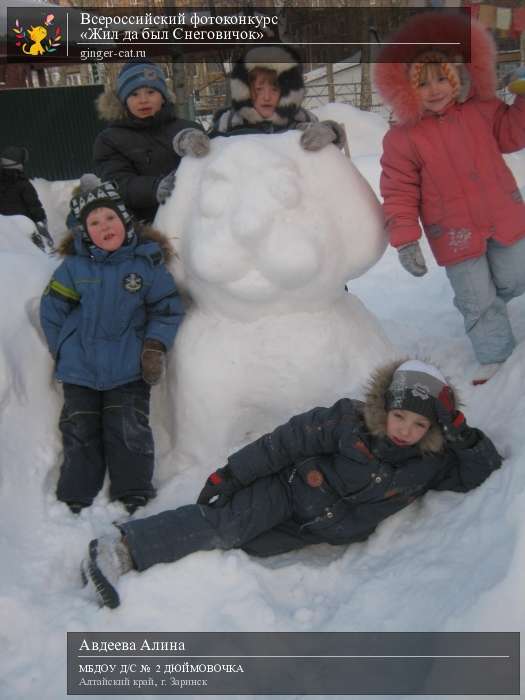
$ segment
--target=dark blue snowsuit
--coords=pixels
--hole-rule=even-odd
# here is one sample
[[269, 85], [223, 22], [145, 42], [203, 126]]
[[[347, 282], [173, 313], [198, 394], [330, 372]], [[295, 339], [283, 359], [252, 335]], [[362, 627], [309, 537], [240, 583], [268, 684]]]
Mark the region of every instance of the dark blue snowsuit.
[[137, 570], [143, 570], [159, 562], [171, 562], [198, 550], [241, 548], [251, 554], [262, 556], [274, 555], [315, 543], [346, 544], [366, 539], [382, 521], [431, 489], [465, 492], [481, 484], [501, 463], [501, 459], [490, 439], [477, 430], [475, 445], [464, 449], [452, 449], [448, 446], [438, 453], [423, 453], [419, 443], [411, 447], [397, 447], [384, 436], [371, 436], [363, 416], [363, 404], [349, 399], [341, 399], [330, 408], [318, 408], [294, 417], [286, 424], [246, 446], [229, 458], [228, 465], [234, 475], [244, 486], [224, 505], [190, 505], [120, 525]]
[[151, 482], [154, 466], [154, 443], [149, 421], [150, 387], [142, 380], [141, 351], [145, 338], [157, 340], [169, 351], [185, 311], [172, 277], [164, 263], [163, 251], [156, 240], [135, 234], [130, 242], [111, 253], [87, 244], [82, 237], [82, 229], [77, 228], [73, 239], [62, 247], [67, 257], [56, 270], [42, 298], [40, 310], [41, 324], [56, 365], [56, 378], [64, 383], [64, 404], [59, 423], [63, 438], [64, 456], [56, 495], [63, 502], [90, 505], [102, 486], [107, 467], [111, 483], [110, 495], [112, 499], [138, 495], [149, 498], [156, 494]]

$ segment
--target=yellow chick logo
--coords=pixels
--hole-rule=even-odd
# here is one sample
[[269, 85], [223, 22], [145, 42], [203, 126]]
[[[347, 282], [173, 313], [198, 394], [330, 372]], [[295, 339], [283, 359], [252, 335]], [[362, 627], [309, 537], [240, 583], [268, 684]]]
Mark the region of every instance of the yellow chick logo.
[[26, 30], [16, 18], [15, 25], [12, 29], [15, 35], [15, 44], [24, 54], [32, 56], [41, 56], [55, 51], [60, 44], [62, 38], [60, 26], [55, 26], [54, 37], [51, 37], [47, 27], [53, 26], [54, 14], [48, 14], [41, 25], [32, 26]]

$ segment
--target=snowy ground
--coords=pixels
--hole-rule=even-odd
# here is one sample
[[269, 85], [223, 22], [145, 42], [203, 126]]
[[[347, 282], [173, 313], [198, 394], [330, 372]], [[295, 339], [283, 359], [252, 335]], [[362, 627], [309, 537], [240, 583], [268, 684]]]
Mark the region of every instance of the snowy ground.
[[[429, 274], [420, 280], [409, 276], [399, 265], [392, 249], [364, 276], [351, 281], [350, 288], [377, 318], [399, 352], [433, 358], [460, 388], [468, 421], [488, 432], [505, 458], [504, 467], [471, 494], [432, 493], [384, 523], [366, 543], [340, 548], [324, 545], [266, 560], [255, 560], [240, 551], [197, 553], [173, 565], [160, 565], [146, 572], [126, 575], [120, 586], [122, 605], [116, 610], [98, 609], [80, 586], [78, 564], [89, 539], [111, 528], [111, 521], [123, 518], [122, 510], [101, 494], [92, 508], [75, 518], [53, 496], [61, 450], [57, 424], [61, 403], [60, 390], [51, 380], [51, 365], [36, 323], [36, 301], [57, 262], [44, 257], [28, 240], [28, 223], [21, 218], [10, 222], [0, 217], [0, 273], [3, 301], [0, 313], [0, 398], [2, 461], [0, 485], [2, 579], [0, 585], [0, 697], [4, 700], [58, 700], [66, 697], [66, 631], [525, 631], [522, 575], [525, 565], [525, 486], [523, 425], [525, 420], [525, 297], [510, 303], [510, 313], [519, 346], [502, 371], [485, 386], [473, 388], [464, 379], [475, 363], [443, 270], [435, 265], [425, 244]], [[350, 141], [356, 139], [355, 162], [375, 188], [378, 176], [378, 133], [384, 126], [357, 112], [348, 118]], [[150, 514], [193, 500], [198, 488], [190, 469], [163, 481], [158, 497], [144, 512]], [[71, 184], [35, 182], [49, 210], [53, 233], [59, 232]], [[160, 472], [168, 473], [171, 445], [166, 422], [160, 414], [155, 420]], [[514, 156], [511, 161], [522, 187], [525, 180], [525, 156]], [[159, 387], [156, 401], [158, 415], [165, 390]], [[374, 135], [360, 138], [360, 126]]]

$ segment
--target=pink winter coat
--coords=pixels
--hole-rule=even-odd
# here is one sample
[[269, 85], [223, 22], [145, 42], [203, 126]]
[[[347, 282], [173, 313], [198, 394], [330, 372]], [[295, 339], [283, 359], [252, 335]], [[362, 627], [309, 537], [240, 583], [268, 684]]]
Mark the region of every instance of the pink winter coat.
[[472, 62], [465, 64], [470, 80], [463, 103], [454, 102], [440, 115], [423, 111], [408, 80], [406, 64], [377, 64], [375, 80], [379, 90], [393, 108], [401, 123], [389, 129], [383, 141], [382, 172], [380, 184], [387, 227], [392, 246], [398, 247], [418, 240], [421, 236], [420, 219], [438, 264], [449, 265], [482, 255], [486, 249], [486, 241], [490, 236], [505, 245], [510, 245], [525, 236], [525, 206], [515, 180], [501, 155], [525, 148], [525, 98], [517, 96], [512, 106], [507, 105], [495, 97], [494, 49], [491, 37], [479, 23], [472, 22]]

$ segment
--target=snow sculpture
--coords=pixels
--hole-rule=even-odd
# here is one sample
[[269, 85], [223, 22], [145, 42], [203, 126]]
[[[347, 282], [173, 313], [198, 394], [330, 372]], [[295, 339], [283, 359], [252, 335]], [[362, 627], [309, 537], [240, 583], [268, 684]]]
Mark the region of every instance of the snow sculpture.
[[49, 443], [49, 426], [43, 416], [52, 415], [50, 395], [51, 389], [51, 369], [52, 361], [41, 334], [38, 318], [39, 299], [57, 262], [46, 255], [31, 242], [31, 235], [34, 230], [34, 223], [24, 216], [0, 216], [0, 248], [2, 291], [2, 311], [0, 318], [2, 332], [0, 338], [0, 440], [4, 462], [16, 461], [20, 446], [27, 437], [28, 421], [22, 417], [30, 404], [36, 415], [42, 417], [35, 426], [30, 420], [31, 437], [36, 441], [46, 430]]
[[230, 452], [280, 423], [295, 413], [354, 393], [369, 371], [389, 354], [390, 347], [377, 322], [358, 299], [344, 290], [346, 281], [359, 276], [377, 262], [387, 245], [379, 203], [371, 188], [347, 157], [331, 146], [318, 153], [305, 153], [300, 147], [297, 131], [278, 135], [243, 136], [214, 139], [210, 155], [202, 159], [186, 157], [178, 173], [174, 197], [158, 213], [155, 225], [172, 237], [179, 256], [173, 269], [180, 288], [193, 300], [178, 335], [170, 367], [177, 469], [189, 467], [202, 469], [202, 474], [221, 464]]

